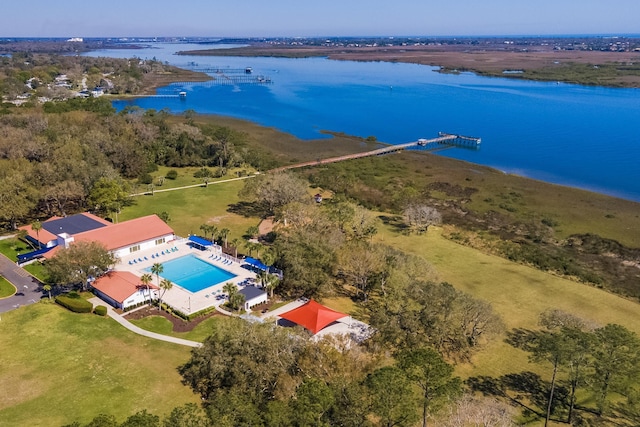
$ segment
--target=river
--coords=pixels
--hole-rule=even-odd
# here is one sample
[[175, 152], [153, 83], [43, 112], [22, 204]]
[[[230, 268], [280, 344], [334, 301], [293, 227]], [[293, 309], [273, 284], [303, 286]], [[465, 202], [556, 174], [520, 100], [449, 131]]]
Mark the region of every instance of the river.
[[113, 103], [119, 109], [127, 105], [158, 109], [167, 108], [175, 114], [191, 109], [197, 112], [224, 115], [248, 120], [293, 134], [305, 140], [326, 137], [319, 131], [327, 130], [365, 137], [374, 135], [379, 141], [395, 144], [436, 137], [439, 131], [483, 138], [480, 150], [456, 149], [441, 150], [438, 154], [489, 166], [502, 171], [558, 184], [572, 186], [640, 202], [640, 89], [618, 89], [476, 76], [470, 73], [442, 74], [433, 67], [410, 64], [375, 62], [334, 61], [323, 58], [291, 59], [285, 58], [176, 56], [174, 51], [202, 49], [202, 45], [157, 43], [138, 50], [106, 50], [90, 52], [91, 56], [155, 58], [182, 67], [253, 68], [253, 76], [262, 75], [273, 80], [269, 85], [206, 85], [195, 83], [158, 89], [158, 93], [188, 92], [185, 99], [150, 97]]

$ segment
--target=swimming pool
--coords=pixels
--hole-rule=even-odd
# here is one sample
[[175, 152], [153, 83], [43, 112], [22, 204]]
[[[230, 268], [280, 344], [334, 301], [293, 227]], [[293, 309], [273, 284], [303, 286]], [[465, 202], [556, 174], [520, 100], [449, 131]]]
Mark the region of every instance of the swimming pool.
[[[236, 275], [209, 263], [193, 255], [187, 255], [162, 263], [163, 271], [160, 276], [193, 293], [197, 292], [217, 284], [227, 281], [236, 277]], [[144, 269], [145, 272], [151, 272], [151, 267]]]

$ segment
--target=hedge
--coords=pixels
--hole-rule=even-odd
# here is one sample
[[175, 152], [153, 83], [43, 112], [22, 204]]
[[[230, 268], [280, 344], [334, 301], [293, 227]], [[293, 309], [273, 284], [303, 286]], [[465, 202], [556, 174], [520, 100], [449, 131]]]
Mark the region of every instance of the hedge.
[[107, 312], [107, 307], [102, 305], [99, 305], [94, 308], [94, 312], [96, 315], [105, 316], [106, 316]]
[[65, 295], [60, 295], [55, 298], [55, 302], [70, 310], [77, 313], [91, 313], [93, 309], [93, 305], [88, 301], [83, 299], [71, 298]]

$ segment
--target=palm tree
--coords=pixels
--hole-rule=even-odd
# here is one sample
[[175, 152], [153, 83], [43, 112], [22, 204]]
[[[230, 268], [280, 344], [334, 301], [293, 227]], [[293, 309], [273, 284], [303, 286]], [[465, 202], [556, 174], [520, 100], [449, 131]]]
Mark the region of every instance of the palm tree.
[[239, 299], [240, 296], [243, 300], [244, 299], [243, 295], [239, 293], [238, 287], [232, 282], [228, 282], [223, 286], [223, 290], [228, 296], [228, 303], [231, 308], [238, 311], [238, 304], [243, 303]]
[[237, 258], [238, 256], [238, 247], [240, 243], [240, 239], [236, 238], [234, 238], [230, 243], [234, 248], [234, 257]]
[[230, 231], [228, 228], [224, 228], [220, 230], [219, 229], [219, 233], [220, 239], [224, 241], [224, 247], [227, 247], [227, 238]]
[[38, 249], [41, 249], [41, 244], [39, 240], [39, 231], [43, 228], [41, 223], [38, 219], [31, 224], [31, 229], [36, 232], [36, 234], [38, 242]]
[[162, 298], [166, 292], [167, 291], [172, 289], [173, 285], [171, 281], [167, 279], [163, 279], [160, 283], [159, 287], [162, 291], [162, 292], [159, 297], [159, 305], [161, 311], [162, 309]]
[[140, 278], [141, 283], [145, 286], [146, 286], [148, 292], [149, 298], [149, 302], [151, 302], [151, 297], [149, 285], [152, 281], [152, 279], [153, 279], [151, 274], [145, 273]]
[[51, 299], [51, 294], [52, 286], [48, 284], [46, 284], [43, 286], [43, 290], [46, 292], [48, 292], [48, 298]]
[[239, 311], [243, 305], [245, 301], [245, 296], [239, 292], [235, 293], [229, 302], [232, 308], [233, 308], [237, 311]]
[[250, 241], [247, 241], [244, 246], [249, 252], [249, 256], [253, 256], [252, 254], [254, 250], [257, 251], [259, 251], [262, 247], [262, 245], [258, 243]]
[[156, 275], [156, 277], [158, 285], [159, 287], [160, 279], [160, 275], [164, 270], [164, 268], [162, 264], [160, 263], [154, 263], [151, 267], [150, 272]]
[[207, 224], [203, 224], [201, 225], [200, 225], [199, 229], [203, 232], [205, 240], [207, 237], [207, 235], [210, 229], [210, 226]]
[[273, 296], [274, 290], [278, 285], [280, 281], [279, 277], [273, 274], [267, 274], [263, 283], [263, 285], [264, 289], [270, 293], [270, 297], [272, 300]]
[[249, 227], [246, 232], [246, 234], [250, 239], [258, 237], [259, 233], [259, 227], [254, 225], [254, 226]]

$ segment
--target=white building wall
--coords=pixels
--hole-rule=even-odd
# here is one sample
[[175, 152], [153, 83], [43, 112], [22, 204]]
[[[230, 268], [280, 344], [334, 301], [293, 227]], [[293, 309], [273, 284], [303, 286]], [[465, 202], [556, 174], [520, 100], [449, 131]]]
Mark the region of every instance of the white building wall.
[[[170, 241], [175, 240], [175, 235], [172, 233], [142, 242], [136, 242], [128, 246], [114, 250], [113, 253], [117, 258], [122, 258], [130, 255], [134, 255], [142, 251], [149, 250], [162, 245]], [[130, 248], [135, 246], [140, 244], [140, 249], [137, 251], [131, 253]], [[161, 245], [156, 245], [156, 241], [164, 238], [165, 242], [160, 244]]]
[[246, 301], [245, 302], [245, 310], [249, 310], [250, 308], [260, 304], [262, 303], [266, 303], [267, 301], [267, 294], [266, 292], [261, 295], [257, 296]]
[[[125, 299], [123, 305], [123, 309], [135, 305], [139, 303], [143, 303], [148, 300], [149, 292], [145, 289], [140, 289], [129, 297]], [[151, 299], [153, 300], [158, 298], [157, 291], [158, 290], [150, 289]]]

